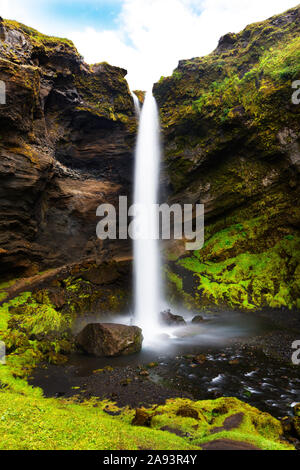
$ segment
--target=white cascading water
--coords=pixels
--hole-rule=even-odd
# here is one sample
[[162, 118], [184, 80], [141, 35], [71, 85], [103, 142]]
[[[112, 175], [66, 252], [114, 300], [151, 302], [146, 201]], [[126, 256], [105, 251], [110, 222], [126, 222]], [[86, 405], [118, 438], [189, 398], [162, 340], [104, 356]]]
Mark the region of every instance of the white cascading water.
[[140, 116], [141, 109], [139, 100], [137, 96], [134, 92], [131, 92], [132, 97], [134, 102], [135, 110], [136, 115], [139, 120]]
[[135, 232], [137, 238], [134, 242], [134, 271], [135, 293], [135, 308], [134, 323], [142, 328], [146, 344], [156, 335], [159, 328], [160, 296], [160, 288], [161, 282], [159, 241], [154, 237], [158, 232], [158, 222], [153, 205], [158, 203], [158, 198], [160, 163], [160, 140], [159, 135], [160, 131], [158, 110], [156, 102], [151, 92], [147, 92], [140, 117], [135, 157], [134, 202], [140, 209], [135, 218]]

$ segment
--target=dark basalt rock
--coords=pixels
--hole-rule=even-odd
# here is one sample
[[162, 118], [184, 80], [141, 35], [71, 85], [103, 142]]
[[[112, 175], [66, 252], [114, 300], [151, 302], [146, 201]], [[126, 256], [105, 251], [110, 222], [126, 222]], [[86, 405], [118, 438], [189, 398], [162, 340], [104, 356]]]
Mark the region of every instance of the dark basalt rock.
[[221, 450], [224, 451], [256, 451], [261, 450], [261, 449], [253, 445], [246, 442], [242, 442], [228, 439], [218, 439], [201, 445], [202, 450], [211, 451]]
[[192, 323], [195, 324], [203, 323], [205, 321], [203, 317], [199, 315], [195, 316], [192, 320]]
[[232, 49], [236, 43], [237, 42], [236, 35], [233, 33], [229, 33], [220, 38], [217, 49], [218, 53], [219, 52], [226, 50]]
[[97, 323], [88, 325], [76, 336], [76, 345], [86, 353], [99, 357], [111, 357], [134, 354], [141, 350], [143, 338], [142, 331], [139, 327], [107, 323]]
[[170, 310], [165, 310], [167, 311], [161, 312], [160, 316], [162, 321], [165, 325], [172, 326], [182, 326], [187, 324], [182, 316], [172, 314]]

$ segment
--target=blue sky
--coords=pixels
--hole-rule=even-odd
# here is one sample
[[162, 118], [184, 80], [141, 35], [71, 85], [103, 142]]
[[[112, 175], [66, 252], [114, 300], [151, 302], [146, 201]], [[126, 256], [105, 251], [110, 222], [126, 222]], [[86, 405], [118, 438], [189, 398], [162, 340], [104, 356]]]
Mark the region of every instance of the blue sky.
[[46, 29], [67, 30], [79, 30], [86, 25], [97, 29], [118, 28], [118, 18], [122, 10], [123, 0], [28, 0], [22, 3], [27, 4], [23, 6], [21, 1], [15, 0], [0, 0], [0, 12], [2, 4], [4, 4], [4, 10], [10, 12], [10, 19], [18, 19], [20, 22], [24, 16], [29, 18], [32, 17], [32, 21], [42, 24]]
[[44, 15], [51, 19], [51, 23], [55, 21], [61, 25], [71, 30], [79, 29], [84, 25], [99, 29], [110, 28], [117, 28], [118, 24], [118, 18], [122, 9], [122, 0], [102, 0], [96, 1], [92, 0], [88, 1], [83, 1], [53, 0], [51, 1], [42, 2], [42, 9], [40, 0], [36, 2], [38, 8], [42, 10]]
[[35, 28], [46, 34], [71, 38], [88, 63], [107, 61], [114, 65], [125, 67], [128, 71], [127, 78], [132, 89], [147, 89], [163, 75], [171, 75], [179, 60], [209, 54], [216, 46], [220, 37], [229, 32], [238, 32], [250, 23], [263, 20], [297, 5], [299, 0], [92, 0], [0, 0], [0, 16], [17, 20]]

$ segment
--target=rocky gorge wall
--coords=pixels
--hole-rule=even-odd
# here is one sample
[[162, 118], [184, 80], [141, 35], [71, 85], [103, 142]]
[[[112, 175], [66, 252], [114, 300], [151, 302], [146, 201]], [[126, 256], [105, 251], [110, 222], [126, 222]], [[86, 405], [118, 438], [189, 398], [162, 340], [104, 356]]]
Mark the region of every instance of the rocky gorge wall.
[[[133, 151], [136, 129], [133, 101], [125, 78], [127, 71], [104, 63], [90, 66], [85, 63], [69, 40], [47, 37], [28, 27], [12, 21], [0, 20], [0, 78], [6, 85], [6, 105], [0, 105], [1, 138], [0, 143], [0, 211], [1, 215], [0, 236], [0, 274], [4, 279], [33, 274], [70, 263], [91, 260], [107, 259], [110, 248], [96, 239], [96, 209], [103, 201], [116, 204], [120, 195], [131, 195]], [[130, 256], [130, 247], [126, 242], [112, 245], [119, 256]]]
[[217, 49], [208, 56], [181, 61], [171, 77], [163, 78], [154, 87], [154, 93], [160, 108], [165, 151], [163, 185], [171, 203], [205, 203], [205, 247], [195, 253], [185, 252], [182, 244], [178, 243], [168, 248], [166, 270], [170, 294], [174, 301], [183, 299], [188, 308], [218, 306], [250, 310], [263, 307], [300, 309], [300, 237], [299, 179], [300, 159], [300, 105], [292, 104], [293, 82], [300, 79], [300, 6], [260, 23], [249, 25], [239, 34], [230, 33], [220, 39]]

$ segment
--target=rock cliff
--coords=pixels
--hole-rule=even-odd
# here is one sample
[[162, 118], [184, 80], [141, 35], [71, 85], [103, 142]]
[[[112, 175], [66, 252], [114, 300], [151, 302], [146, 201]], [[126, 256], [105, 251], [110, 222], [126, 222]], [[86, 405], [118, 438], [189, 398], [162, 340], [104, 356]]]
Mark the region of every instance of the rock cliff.
[[192, 253], [185, 252], [180, 244], [174, 245], [167, 253], [169, 261], [166, 271], [174, 298], [184, 298], [187, 306], [219, 305], [237, 308], [253, 309], [265, 306], [300, 308], [300, 248], [299, 239], [300, 217], [299, 200], [300, 138], [300, 105], [292, 104], [293, 82], [300, 79], [300, 6], [260, 23], [249, 25], [239, 34], [228, 34], [220, 39], [217, 49], [208, 56], [181, 61], [171, 77], [163, 78], [154, 87], [154, 93], [160, 107], [165, 151], [163, 186], [167, 190], [170, 202], [205, 203], [206, 223], [204, 250]]
[[[113, 253], [108, 254], [110, 247], [96, 239], [96, 208], [103, 202], [117, 203], [118, 195], [131, 195], [133, 151], [136, 129], [133, 103], [125, 77], [125, 70], [102, 63], [90, 66], [85, 63], [70, 40], [49, 37], [19, 23], [0, 19], [0, 79], [6, 84], [6, 105], [0, 105], [0, 125], [1, 129], [0, 146], [1, 157], [0, 162], [0, 275], [3, 279], [32, 275], [47, 269], [90, 260], [95, 262], [112, 257]], [[130, 256], [130, 245], [120, 242], [116, 248], [119, 256]]]

